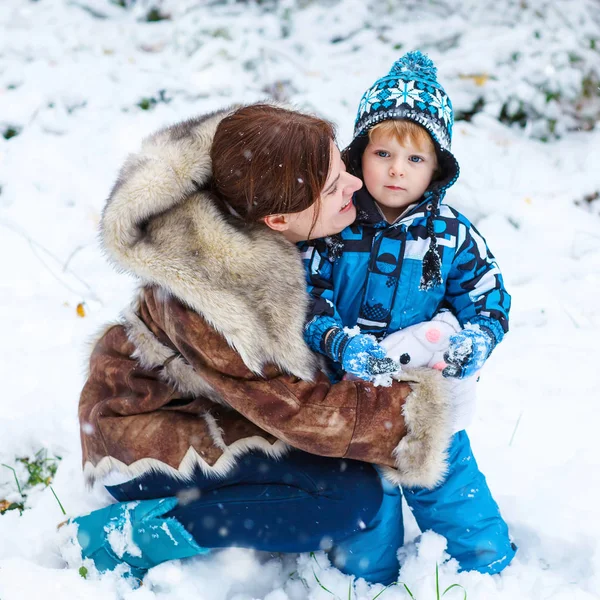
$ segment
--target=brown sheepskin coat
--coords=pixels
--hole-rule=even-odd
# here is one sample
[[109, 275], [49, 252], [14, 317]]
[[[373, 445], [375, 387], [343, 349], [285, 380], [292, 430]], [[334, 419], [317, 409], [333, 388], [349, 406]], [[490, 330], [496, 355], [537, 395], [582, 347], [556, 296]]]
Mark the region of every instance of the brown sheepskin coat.
[[240, 455], [255, 449], [277, 458], [294, 447], [317, 455], [355, 459], [381, 465], [389, 478], [403, 485], [433, 487], [443, 476], [450, 431], [445, 388], [438, 372], [424, 369], [405, 374], [388, 388], [361, 381], [345, 381], [332, 385], [320, 368], [320, 361], [303, 342], [303, 328], [308, 300], [303, 269], [297, 248], [281, 235], [260, 224], [249, 226], [222, 211], [207, 188], [211, 176], [210, 147], [217, 124], [229, 111], [223, 111], [168, 127], [145, 140], [139, 153], [128, 158], [111, 193], [102, 217], [102, 240], [109, 258], [119, 267], [140, 279], [140, 291], [119, 322], [108, 326], [92, 349], [89, 375], [81, 395], [79, 410], [85, 476], [89, 482], [129, 479], [154, 469], [188, 479], [197, 468], [216, 477], [226, 474]]

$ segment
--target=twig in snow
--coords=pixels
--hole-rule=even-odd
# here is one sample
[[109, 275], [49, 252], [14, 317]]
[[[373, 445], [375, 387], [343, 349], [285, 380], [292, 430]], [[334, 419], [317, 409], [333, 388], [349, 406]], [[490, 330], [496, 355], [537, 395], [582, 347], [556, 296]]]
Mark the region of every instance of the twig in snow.
[[105, 14], [100, 12], [84, 4], [72, 0], [67, 4], [80, 8], [95, 18], [104, 20], [109, 17]]
[[572, 322], [575, 328], [580, 329], [582, 328], [582, 324], [585, 327], [586, 323], [581, 323], [580, 321], [575, 314], [573, 314], [570, 310], [565, 304], [561, 302], [562, 307], [564, 311], [565, 312]]
[[77, 253], [86, 247], [85, 245], [80, 245], [75, 248], [68, 257], [63, 266], [63, 272], [67, 272], [68, 266], [70, 262]]
[[73, 271], [67, 268], [69, 265], [62, 265], [60, 259], [44, 246], [32, 238], [26, 233], [17, 227], [8, 222], [0, 220], [1, 225], [23, 237], [28, 243], [33, 253], [55, 279], [64, 287], [77, 296], [82, 295], [81, 291], [74, 289], [58, 276], [42, 257], [39, 251], [43, 252], [57, 263], [63, 267], [63, 272], [70, 274], [73, 277], [87, 289], [89, 298], [97, 302], [103, 307], [103, 302], [88, 283], [86, 282]]
[[521, 411], [521, 412], [517, 420], [511, 437], [508, 445], [511, 446], [514, 440], [516, 433], [521, 421], [524, 411]]
[[265, 43], [264, 42], [261, 48], [261, 52], [263, 60], [265, 59], [264, 51], [268, 51], [272, 56], [277, 56], [285, 59], [297, 69], [295, 70], [302, 72], [302, 74], [307, 75], [308, 73], [307, 69], [296, 59], [284, 52], [279, 48], [277, 48]]

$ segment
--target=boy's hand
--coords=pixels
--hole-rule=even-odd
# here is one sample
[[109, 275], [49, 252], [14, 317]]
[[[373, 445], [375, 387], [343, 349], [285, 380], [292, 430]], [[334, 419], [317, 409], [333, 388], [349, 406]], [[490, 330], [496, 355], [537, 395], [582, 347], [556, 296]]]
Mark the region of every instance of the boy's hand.
[[374, 376], [399, 371], [401, 367], [396, 361], [386, 357], [386, 350], [369, 337], [361, 334], [350, 336], [339, 328], [333, 328], [326, 334], [325, 351], [333, 360], [340, 363], [345, 371], [364, 380], [372, 380]]
[[449, 338], [450, 346], [444, 355], [444, 359], [448, 365], [442, 372], [444, 377], [451, 377], [461, 379], [474, 375], [477, 371], [481, 369], [496, 344], [496, 339], [492, 332], [485, 327], [479, 326], [478, 329], [465, 329]]

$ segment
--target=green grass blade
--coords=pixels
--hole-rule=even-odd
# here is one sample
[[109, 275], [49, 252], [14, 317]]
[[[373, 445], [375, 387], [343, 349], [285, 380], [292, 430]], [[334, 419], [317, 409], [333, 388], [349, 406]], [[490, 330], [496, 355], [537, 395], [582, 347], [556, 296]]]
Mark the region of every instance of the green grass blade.
[[402, 583], [402, 584], [412, 600], [416, 600], [416, 599], [409, 588], [408, 587], [405, 583]]
[[315, 562], [319, 567], [320, 569], [321, 567], [322, 566], [318, 563], [315, 552], [313, 551], [314, 552], [310, 552], [310, 556]]
[[49, 486], [51, 491], [59, 505], [64, 516], [65, 515], [66, 517], [66, 512], [63, 506], [55, 492], [52, 487], [53, 486]]
[[464, 593], [463, 600], [467, 600], [467, 593], [465, 589], [462, 585], [458, 584], [452, 584], [442, 593], [442, 597], [450, 590], [453, 588], [460, 588], [463, 592]]
[[16, 474], [16, 472], [14, 468], [10, 466], [3, 463], [0, 465], [12, 471], [14, 476], [17, 487], [20, 495], [23, 496], [22, 490]]
[[322, 584], [316, 574], [313, 567], [313, 574], [319, 586], [325, 591], [333, 596], [337, 598], [337, 596]]
[[439, 583], [439, 568], [437, 562], [436, 564], [436, 600], [440, 600]]
[[[340, 600], [335, 593], [332, 592], [321, 583], [314, 569], [315, 568], [312, 568], [315, 579], [320, 587], [325, 591], [333, 596], [339, 600]], [[318, 562], [316, 557], [315, 552], [310, 552], [310, 556], [320, 568], [322, 568], [321, 567]]]
[[375, 600], [382, 594], [390, 587], [396, 585], [398, 585], [398, 582], [393, 582], [387, 586], [375, 596], [372, 600]]

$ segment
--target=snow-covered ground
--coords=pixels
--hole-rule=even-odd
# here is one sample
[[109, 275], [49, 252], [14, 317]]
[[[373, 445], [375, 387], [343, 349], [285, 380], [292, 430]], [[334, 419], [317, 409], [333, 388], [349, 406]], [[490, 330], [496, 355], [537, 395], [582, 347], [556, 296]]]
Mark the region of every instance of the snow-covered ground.
[[[486, 107], [469, 122], [456, 122], [453, 147], [463, 171], [447, 200], [476, 222], [498, 259], [513, 297], [511, 333], [491, 357], [480, 384], [478, 414], [470, 433], [476, 455], [521, 551], [501, 577], [456, 572], [456, 563], [444, 555], [444, 539], [430, 532], [406, 548], [400, 577], [418, 600], [435, 598], [435, 564], [440, 564], [441, 588], [460, 582], [471, 600], [521, 599], [584, 600], [600, 597], [600, 519], [597, 508], [600, 489], [600, 441], [597, 416], [600, 397], [600, 201], [584, 201], [600, 191], [600, 128], [585, 132], [594, 118], [593, 101], [587, 109], [587, 125], [548, 143], [537, 140], [543, 118], [533, 127], [511, 129], [497, 120], [503, 93], [511, 86], [523, 99], [555, 84], [567, 106], [580, 86], [575, 67], [600, 58], [593, 41], [580, 61], [561, 62], [562, 56], [600, 31], [593, 1], [463, 2], [456, 13], [444, 2], [396, 2], [284, 0], [277, 5], [232, 2], [219, 6], [188, 0], [164, 0], [161, 10], [172, 18], [150, 23], [142, 19], [156, 3], [141, 0], [128, 11], [105, 0], [2, 0], [0, 7], [0, 135], [12, 128], [18, 135], [7, 140], [0, 136], [0, 316], [1, 322], [0, 463], [13, 467], [21, 483], [27, 480], [25, 465], [17, 460], [40, 451], [63, 457], [51, 486], [70, 516], [100, 505], [83, 489], [76, 404], [84, 378], [88, 339], [127, 304], [135, 282], [113, 271], [100, 253], [96, 238], [100, 211], [120, 164], [145, 135], [163, 125], [236, 102], [248, 102], [275, 95], [316, 111], [338, 123], [340, 146], [348, 143], [360, 94], [406, 50], [420, 48], [432, 56], [456, 108], [466, 112], [483, 96]], [[0, 599], [80, 598], [252, 600], [325, 600], [332, 596], [371, 600], [383, 589], [358, 580], [349, 592], [350, 578], [331, 568], [324, 555], [275, 557], [234, 549], [152, 570], [139, 590], [113, 574], [98, 578], [79, 576], [74, 551], [54, 529], [64, 517], [50, 489], [39, 484], [28, 495], [25, 511], [9, 510], [0, 517]], [[0, 466], [0, 501], [20, 501], [12, 470]], [[559, 132], [574, 125], [568, 110], [552, 99], [541, 113], [551, 110]], [[410, 598], [402, 586], [387, 589], [381, 600]], [[408, 516], [407, 542], [419, 533]], [[529, 62], [512, 65], [518, 52]], [[446, 598], [463, 598], [457, 587]]]

